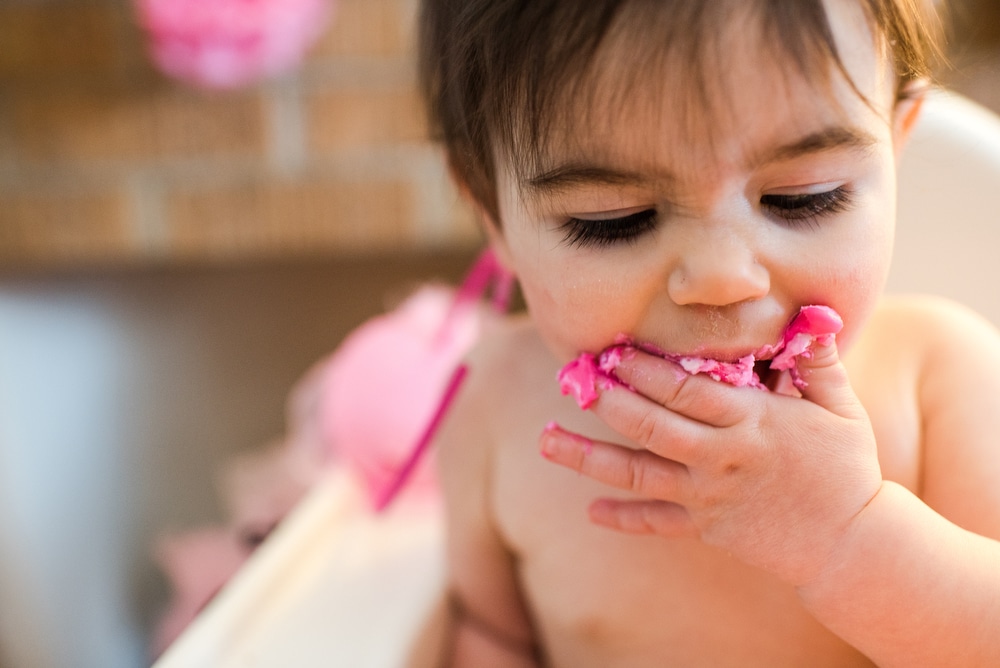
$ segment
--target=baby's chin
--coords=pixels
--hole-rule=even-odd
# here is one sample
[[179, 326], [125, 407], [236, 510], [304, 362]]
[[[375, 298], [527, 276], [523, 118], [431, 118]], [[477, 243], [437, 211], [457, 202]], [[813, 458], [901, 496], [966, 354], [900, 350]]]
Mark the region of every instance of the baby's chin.
[[[626, 336], [620, 336], [613, 345], [596, 354], [584, 352], [563, 367], [557, 376], [562, 393], [573, 396], [581, 408], [586, 409], [597, 399], [600, 390], [621, 383], [616, 374], [617, 366], [625, 359], [639, 351], [658, 356], [677, 364], [682, 370], [691, 375], [703, 374], [717, 381], [737, 387], [750, 387], [767, 391], [780, 391], [787, 393], [803, 389], [807, 384], [797, 370], [797, 359], [810, 356], [816, 343], [829, 344], [842, 329], [843, 321], [834, 309], [816, 304], [802, 307], [786, 327], [778, 341], [735, 360], [721, 360], [698, 356], [666, 352], [651, 344], [633, 341]], [[794, 390], [788, 389], [789, 381]]]

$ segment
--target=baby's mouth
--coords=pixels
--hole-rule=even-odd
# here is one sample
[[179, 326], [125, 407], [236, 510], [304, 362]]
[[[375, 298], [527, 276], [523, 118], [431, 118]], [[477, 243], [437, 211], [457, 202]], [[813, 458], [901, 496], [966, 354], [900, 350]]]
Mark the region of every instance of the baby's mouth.
[[587, 408], [598, 396], [597, 389], [620, 383], [615, 373], [617, 366], [629, 351], [639, 350], [662, 357], [678, 365], [690, 375], [704, 374], [718, 381], [739, 387], [751, 387], [772, 391], [777, 389], [785, 370], [795, 388], [801, 391], [807, 384], [798, 372], [797, 358], [811, 356], [812, 347], [818, 342], [823, 343], [831, 342], [843, 325], [841, 317], [828, 306], [804, 306], [786, 327], [779, 341], [773, 345], [767, 345], [734, 361], [726, 361], [699, 356], [666, 353], [648, 345], [636, 344], [624, 339], [596, 355], [586, 352], [562, 368], [558, 377], [563, 394], [572, 394], [581, 408]]
[[761, 359], [755, 361], [753, 365], [753, 372], [759, 380], [760, 384], [771, 391], [775, 390], [780, 376], [782, 372], [776, 369], [773, 369], [771, 365], [772, 359]]

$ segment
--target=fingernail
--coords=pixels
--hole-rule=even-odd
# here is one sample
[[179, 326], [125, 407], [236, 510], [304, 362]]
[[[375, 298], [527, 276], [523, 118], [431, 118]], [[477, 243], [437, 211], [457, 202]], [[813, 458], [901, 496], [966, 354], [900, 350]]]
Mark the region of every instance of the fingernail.
[[579, 449], [587, 456], [592, 452], [593, 442], [585, 437], [565, 430], [553, 420], [547, 424], [543, 431], [541, 442], [541, 455], [547, 459], [551, 459], [561, 452], [565, 452], [568, 449]]
[[558, 437], [557, 434], [563, 430], [561, 428], [556, 421], [549, 421], [543, 430], [541, 441], [541, 455], [547, 459], [551, 459], [556, 452], [558, 445], [557, 441]]

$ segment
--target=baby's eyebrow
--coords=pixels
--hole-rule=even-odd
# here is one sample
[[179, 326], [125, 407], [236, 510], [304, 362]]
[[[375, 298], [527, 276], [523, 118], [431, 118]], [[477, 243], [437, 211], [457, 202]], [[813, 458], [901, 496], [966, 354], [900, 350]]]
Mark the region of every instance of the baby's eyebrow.
[[797, 158], [806, 155], [834, 149], [845, 149], [866, 150], [876, 145], [878, 141], [873, 135], [864, 130], [858, 128], [845, 126], [830, 126], [806, 135], [794, 141], [766, 151], [759, 162], [764, 164]]
[[[655, 180], [642, 173], [594, 165], [566, 163], [525, 179], [522, 183], [523, 188], [529, 195], [540, 196], [579, 187], [600, 185], [609, 186], [641, 186], [651, 184]], [[655, 181], [660, 182], [673, 180], [667, 175], [659, 174]]]
[[[675, 178], [668, 172], [657, 168], [655, 177], [644, 173], [591, 164], [567, 162], [521, 180], [522, 189], [527, 195], [537, 197], [559, 193], [570, 189], [588, 186], [645, 186], [676, 182]], [[834, 149], [867, 150], [879, 142], [873, 135], [862, 129], [846, 126], [829, 126], [803, 136], [791, 142], [766, 150], [754, 162], [758, 164], [773, 163]]]

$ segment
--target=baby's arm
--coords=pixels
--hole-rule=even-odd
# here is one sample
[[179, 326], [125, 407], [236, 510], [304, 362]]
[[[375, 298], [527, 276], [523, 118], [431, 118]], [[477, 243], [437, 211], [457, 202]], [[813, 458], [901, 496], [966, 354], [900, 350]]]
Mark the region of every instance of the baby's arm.
[[491, 449], [481, 409], [486, 402], [481, 401], [479, 365], [474, 360], [466, 384], [437, 442], [438, 462], [446, 501], [448, 576], [451, 618], [451, 627], [447, 666], [528, 668], [538, 665], [533, 632], [516, 580], [513, 556], [504, 544], [496, 528], [489, 498], [491, 486]]
[[1000, 664], [1000, 502], [1000, 338], [994, 328], [966, 310], [940, 301], [922, 304], [923, 326], [895, 333], [901, 337], [917, 338], [927, 354], [916, 399], [923, 422], [923, 460], [922, 501], [901, 486], [887, 482], [859, 517], [832, 570], [800, 592], [805, 602], [822, 622], [884, 666], [943, 665], [981, 666]]

